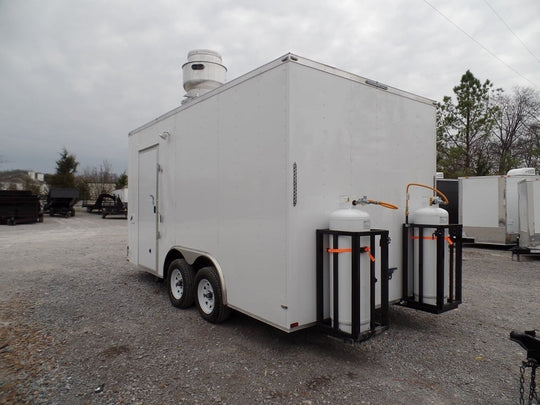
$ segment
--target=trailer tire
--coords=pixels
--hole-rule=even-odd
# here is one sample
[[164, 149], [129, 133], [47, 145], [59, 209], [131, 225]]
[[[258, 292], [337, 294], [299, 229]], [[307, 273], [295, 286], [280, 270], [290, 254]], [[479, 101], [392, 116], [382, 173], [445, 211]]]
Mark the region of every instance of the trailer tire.
[[222, 288], [217, 270], [213, 267], [203, 267], [197, 273], [195, 279], [196, 301], [199, 312], [202, 318], [212, 323], [220, 323], [226, 320], [230, 314], [230, 309], [223, 304]]
[[192, 267], [183, 259], [175, 259], [169, 266], [167, 274], [167, 281], [169, 298], [173, 306], [180, 308], [188, 308], [192, 306], [194, 302], [195, 289], [195, 285], [194, 281], [195, 277], [195, 273]]

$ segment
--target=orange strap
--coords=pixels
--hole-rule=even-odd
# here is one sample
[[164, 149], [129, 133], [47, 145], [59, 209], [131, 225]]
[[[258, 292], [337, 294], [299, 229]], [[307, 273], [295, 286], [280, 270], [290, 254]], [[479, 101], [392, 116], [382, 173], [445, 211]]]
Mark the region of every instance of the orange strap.
[[375, 258], [371, 253], [371, 252], [370, 248], [366, 246], [364, 249], [364, 252], [367, 252], [371, 261], [374, 262], [375, 262]]
[[352, 252], [352, 248], [346, 248], [338, 249], [340, 248], [332, 249], [334, 248], [329, 248], [328, 247], [327, 252], [332, 253], [348, 253]]
[[[352, 248], [328, 248], [327, 251], [329, 253], [348, 253], [352, 252]], [[369, 247], [365, 247], [363, 250], [363, 252], [367, 252], [372, 262], [375, 262], [375, 257], [372, 255]]]
[[[439, 239], [435, 236], [424, 236], [423, 239], [428, 240], [434, 240]], [[444, 239], [450, 244], [448, 245], [452, 245], [454, 244], [452, 240], [449, 236], [445, 236]], [[419, 237], [414, 235], [412, 239], [416, 239], [415, 240], [419, 239]]]

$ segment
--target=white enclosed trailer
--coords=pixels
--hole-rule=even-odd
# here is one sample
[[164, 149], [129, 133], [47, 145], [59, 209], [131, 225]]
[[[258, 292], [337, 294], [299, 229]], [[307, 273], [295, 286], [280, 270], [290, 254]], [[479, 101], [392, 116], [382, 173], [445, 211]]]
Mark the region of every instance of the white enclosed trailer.
[[532, 253], [540, 253], [540, 178], [528, 179], [523, 180], [518, 183], [519, 209], [519, 248], [526, 249]]
[[512, 169], [507, 175], [495, 176], [483, 176], [463, 177], [459, 178], [459, 221], [463, 226], [464, 236], [474, 239], [475, 243], [479, 243], [509, 245], [516, 244], [519, 233], [518, 182], [528, 178], [537, 178], [534, 168]]
[[[180, 258], [191, 266], [188, 272], [181, 263], [169, 282], [179, 298], [188, 282], [210, 266], [219, 279], [219, 291], [204, 290], [204, 283], [194, 293], [210, 314], [216, 305], [225, 305], [288, 332], [312, 325], [316, 322], [316, 229], [328, 228], [329, 214], [337, 209], [340, 196], [367, 197], [397, 203], [405, 201], [405, 188], [410, 181], [433, 185], [436, 163], [435, 126], [435, 102], [292, 54], [288, 54], [194, 99], [131, 132], [129, 136], [129, 260], [159, 277], [166, 277], [172, 261]], [[369, 206], [363, 209], [370, 214], [372, 227], [389, 230], [392, 241], [389, 247], [389, 266], [393, 272], [389, 290], [390, 302], [402, 299], [402, 225], [405, 221], [404, 212]], [[427, 205], [431, 192], [422, 190], [411, 197], [411, 209]]]

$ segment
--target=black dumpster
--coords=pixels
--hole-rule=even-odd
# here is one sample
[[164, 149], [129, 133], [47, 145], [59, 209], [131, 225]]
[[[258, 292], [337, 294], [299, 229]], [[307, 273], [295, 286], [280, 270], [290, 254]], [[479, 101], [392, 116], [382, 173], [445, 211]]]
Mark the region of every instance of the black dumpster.
[[78, 198], [78, 191], [75, 189], [64, 189], [52, 189], [50, 190], [47, 198], [47, 202], [44, 209], [49, 212], [50, 217], [56, 214], [61, 215], [67, 217], [75, 215], [75, 211], [73, 207], [76, 202]]
[[29, 190], [0, 190], [0, 223], [3, 224], [14, 225], [20, 223], [24, 223], [43, 222], [43, 215], [38, 196], [34, 194]]

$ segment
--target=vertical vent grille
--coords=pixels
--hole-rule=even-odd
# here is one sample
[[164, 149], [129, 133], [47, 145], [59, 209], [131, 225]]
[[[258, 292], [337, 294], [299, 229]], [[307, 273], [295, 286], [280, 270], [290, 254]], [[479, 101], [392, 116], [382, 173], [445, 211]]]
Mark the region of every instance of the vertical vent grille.
[[293, 164], [293, 206], [295, 207], [297, 204], [297, 164], [295, 161]]

